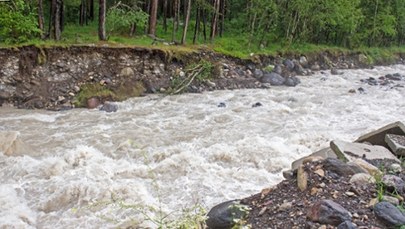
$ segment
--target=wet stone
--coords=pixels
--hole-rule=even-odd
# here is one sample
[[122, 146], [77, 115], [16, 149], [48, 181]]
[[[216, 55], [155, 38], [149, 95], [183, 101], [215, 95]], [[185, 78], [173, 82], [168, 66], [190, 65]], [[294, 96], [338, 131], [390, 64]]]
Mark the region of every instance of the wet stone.
[[359, 167], [355, 165], [349, 165], [338, 159], [331, 158], [327, 158], [324, 162], [324, 169], [328, 171], [336, 174], [340, 176], [351, 176], [358, 173], [364, 173], [364, 170]]
[[337, 229], [357, 229], [357, 226], [351, 222], [350, 221], [346, 221], [342, 223], [337, 226]]
[[393, 175], [385, 175], [382, 177], [382, 181], [383, 183], [386, 187], [388, 191], [395, 191], [395, 190], [399, 192], [403, 192], [403, 187], [404, 189], [405, 184], [404, 180], [397, 176]]
[[377, 218], [381, 220], [382, 222], [388, 226], [392, 227], [393, 226], [398, 226], [405, 225], [405, 217], [400, 210], [393, 205], [393, 204], [386, 202], [380, 202], [374, 206], [374, 212]]
[[241, 219], [246, 216], [247, 212], [247, 211], [243, 209], [248, 207], [247, 206], [241, 205], [239, 201], [233, 200], [232, 201], [228, 201], [217, 205], [212, 208], [207, 214], [208, 218], [206, 221], [208, 228], [222, 229], [226, 229], [231, 228], [235, 225], [235, 221], [238, 219]]
[[331, 200], [321, 200], [313, 205], [310, 209], [307, 215], [308, 219], [314, 222], [318, 222], [322, 224], [328, 224], [332, 225], [337, 226], [343, 222], [347, 221], [351, 221], [351, 217], [349, 212], [344, 208], [340, 205]]
[[267, 73], [263, 75], [263, 76], [260, 80], [261, 83], [268, 83], [274, 86], [279, 86], [283, 85], [286, 81], [286, 79], [284, 77], [277, 73], [271, 72], [273, 73]]

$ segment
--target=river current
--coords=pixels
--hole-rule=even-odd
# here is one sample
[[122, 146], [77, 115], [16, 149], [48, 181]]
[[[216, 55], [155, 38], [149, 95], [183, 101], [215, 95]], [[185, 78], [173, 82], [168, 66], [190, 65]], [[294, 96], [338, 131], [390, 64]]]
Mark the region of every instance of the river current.
[[[162, 225], [172, 227], [189, 214], [202, 209], [208, 210], [214, 205], [227, 200], [246, 197], [276, 184], [282, 180], [281, 172], [289, 168], [294, 160], [327, 146], [332, 139], [352, 141], [362, 134], [392, 122], [405, 120], [405, 87], [373, 86], [360, 82], [360, 80], [395, 73], [405, 74], [404, 64], [364, 70], [344, 70], [342, 75], [317, 74], [300, 78], [302, 83], [295, 87], [273, 87], [268, 89], [221, 91], [171, 96], [153, 95], [128, 100], [118, 104], [119, 112], [107, 113], [96, 110], [77, 109], [59, 112], [39, 110], [20, 110], [9, 108], [0, 108], [0, 131], [18, 131], [20, 139], [31, 148], [24, 156], [7, 156], [0, 151], [0, 228], [110, 228], [134, 225], [138, 228], [156, 228]], [[364, 93], [349, 93], [350, 88], [356, 90], [362, 86]], [[258, 107], [251, 106], [259, 102], [263, 105]], [[217, 107], [222, 102], [227, 107]]]

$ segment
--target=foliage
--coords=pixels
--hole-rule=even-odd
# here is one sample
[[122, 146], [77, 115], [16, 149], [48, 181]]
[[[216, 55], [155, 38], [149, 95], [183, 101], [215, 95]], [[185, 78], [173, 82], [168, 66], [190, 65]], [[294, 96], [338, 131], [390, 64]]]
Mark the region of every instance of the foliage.
[[3, 41], [7, 43], [21, 43], [26, 41], [41, 34], [41, 32], [38, 28], [36, 16], [34, 12], [34, 8], [29, 5], [28, 3], [23, 0], [16, 0], [8, 2], [0, 2], [0, 41]]
[[132, 7], [120, 2], [118, 4], [112, 7], [108, 10], [107, 17], [107, 26], [109, 29], [110, 33], [114, 31], [117, 32], [117, 31], [128, 30], [132, 24], [134, 24], [139, 27], [143, 28], [146, 24], [148, 19], [148, 14], [143, 11], [135, 6]]
[[80, 91], [76, 96], [74, 100], [74, 103], [76, 107], [85, 107], [88, 99], [92, 98], [93, 97], [103, 98], [112, 97], [114, 96], [114, 93], [110, 90], [99, 84], [95, 83], [93, 84], [86, 84], [82, 86]]

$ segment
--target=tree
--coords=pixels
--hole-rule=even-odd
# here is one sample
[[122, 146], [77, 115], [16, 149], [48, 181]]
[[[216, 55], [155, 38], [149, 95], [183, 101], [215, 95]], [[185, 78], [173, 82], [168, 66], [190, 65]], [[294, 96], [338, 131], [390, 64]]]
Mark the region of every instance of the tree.
[[183, 30], [182, 41], [181, 39], [181, 44], [185, 44], [186, 40], [187, 31], [189, 23], [191, 8], [191, 0], [188, 0], [187, 6], [187, 10], [186, 14], [185, 19]]
[[155, 36], [156, 34], [157, 15], [158, 4], [158, 0], [151, 0], [150, 4], [149, 19], [149, 25], [148, 34]]
[[107, 40], [106, 33], [106, 29], [105, 25], [106, 21], [106, 0], [99, 0], [99, 21], [98, 32], [99, 40]]
[[42, 32], [39, 28], [37, 15], [33, 7], [30, 6], [26, 1], [22, 0], [14, 0], [12, 4], [0, 3], [0, 41], [3, 41], [7, 43], [18, 43], [27, 41], [32, 38], [39, 36]]

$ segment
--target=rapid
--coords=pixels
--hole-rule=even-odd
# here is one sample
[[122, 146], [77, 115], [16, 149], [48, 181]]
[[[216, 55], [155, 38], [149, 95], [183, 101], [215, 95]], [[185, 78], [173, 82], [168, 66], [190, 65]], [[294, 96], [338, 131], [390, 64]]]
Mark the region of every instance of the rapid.
[[[188, 216], [203, 209], [207, 210], [223, 201], [246, 197], [276, 184], [282, 180], [281, 172], [290, 168], [292, 161], [329, 145], [330, 141], [336, 139], [352, 141], [364, 133], [395, 121], [405, 121], [405, 88], [365, 84], [359, 80], [395, 73], [405, 74], [405, 64], [361, 70], [342, 70], [343, 75], [330, 75], [329, 72], [300, 77], [302, 83], [295, 87], [273, 87], [269, 89], [218, 91], [170, 96], [157, 95], [135, 98], [118, 103], [119, 110], [113, 114], [97, 110], [78, 109], [56, 112], [41, 110], [22, 110], [11, 108], [0, 108], [0, 131], [18, 131], [20, 139], [30, 147], [24, 156], [7, 156], [0, 151], [0, 228], [112, 228], [133, 225], [137, 228], [157, 228], [162, 225], [173, 227]], [[256, 107], [251, 106], [259, 102], [263, 105]], [[399, 81], [394, 83], [404, 85], [405, 81]], [[361, 93], [357, 91], [360, 87], [365, 90]], [[357, 93], [348, 93], [354, 88]], [[226, 107], [217, 107], [222, 102]]]

